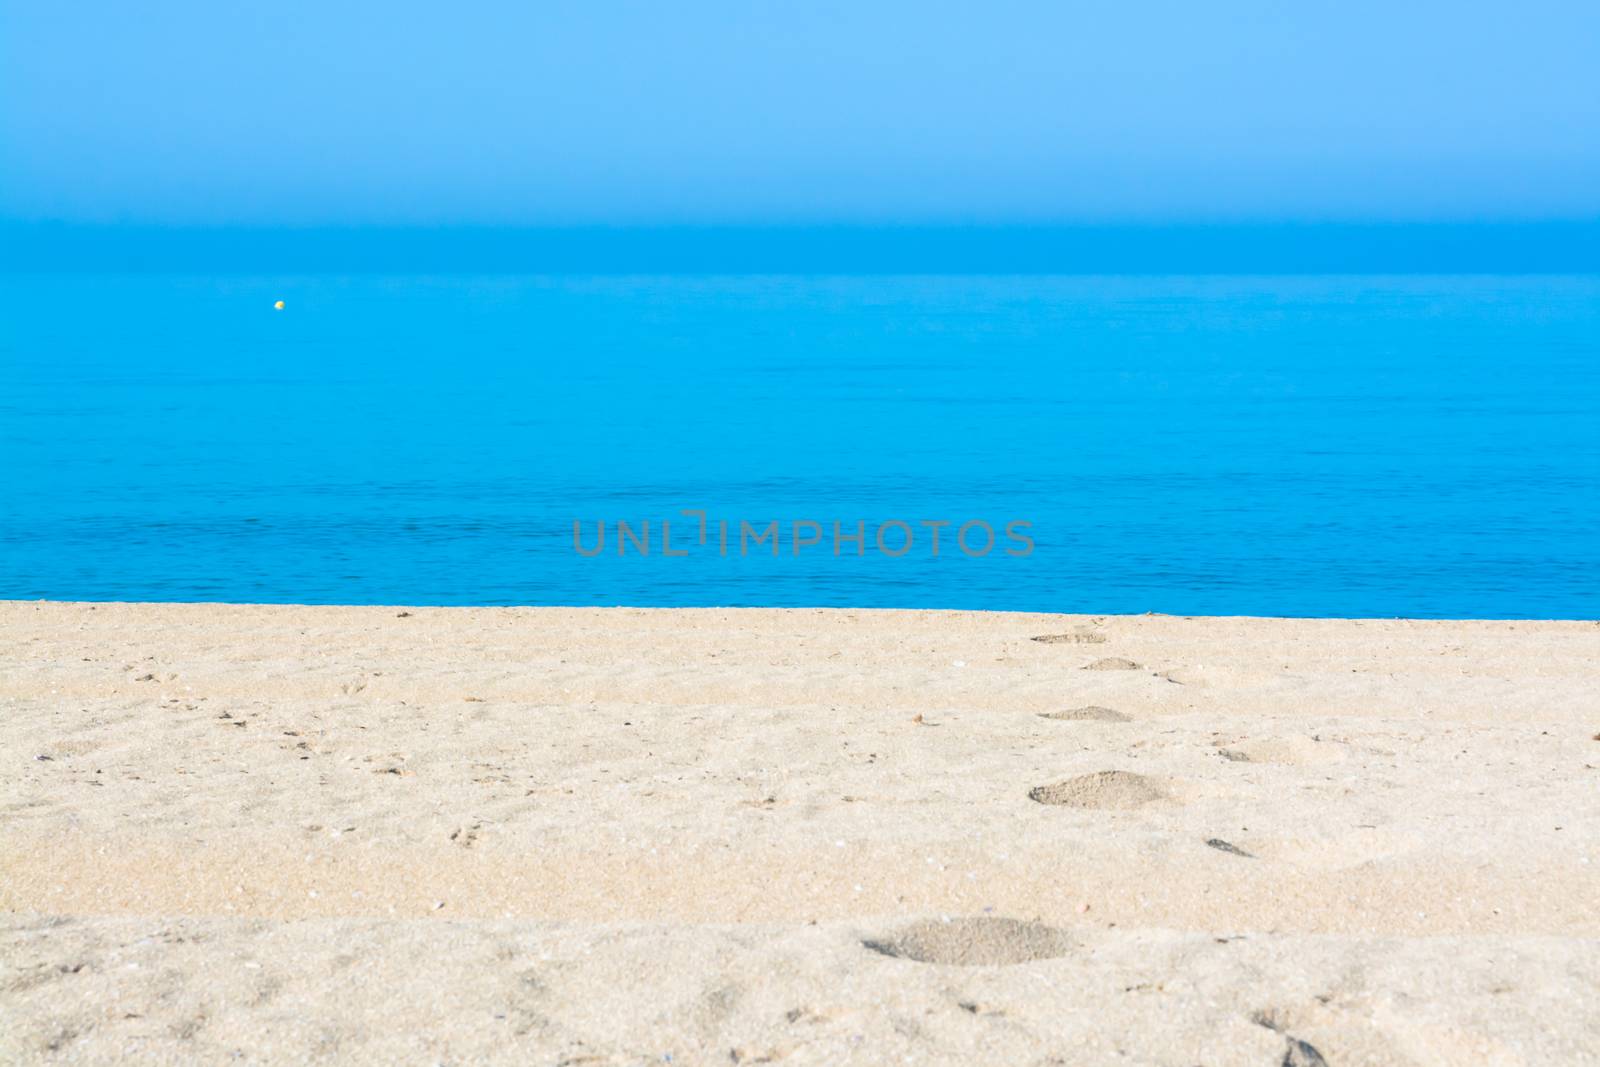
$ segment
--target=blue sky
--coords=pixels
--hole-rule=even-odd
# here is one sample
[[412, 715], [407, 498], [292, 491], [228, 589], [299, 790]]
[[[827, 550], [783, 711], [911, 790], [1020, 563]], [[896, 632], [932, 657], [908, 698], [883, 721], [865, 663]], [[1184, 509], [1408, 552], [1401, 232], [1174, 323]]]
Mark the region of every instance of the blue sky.
[[1595, 219], [1600, 210], [1600, 3], [1572, 2], [1026, 2], [683, 3], [553, 2], [402, 3], [192, 0], [64, 3], [0, 0], [0, 221], [338, 225], [664, 223], [1062, 223], [1120, 221]]

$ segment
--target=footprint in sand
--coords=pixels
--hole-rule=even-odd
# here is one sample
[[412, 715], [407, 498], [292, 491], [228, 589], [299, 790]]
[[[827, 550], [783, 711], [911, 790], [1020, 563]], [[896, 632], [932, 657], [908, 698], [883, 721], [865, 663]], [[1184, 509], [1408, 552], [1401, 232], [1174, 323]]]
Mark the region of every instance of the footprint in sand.
[[1247, 741], [1218, 748], [1218, 754], [1229, 761], [1277, 764], [1297, 766], [1341, 762], [1348, 758], [1348, 746], [1340, 742], [1322, 740], [1315, 737], [1299, 735], [1294, 736]]
[[1129, 716], [1110, 708], [1092, 705], [1058, 711], [1039, 713], [1039, 717], [1060, 721], [1088, 721], [1124, 723], [1132, 721]]
[[1111, 770], [1098, 772], [1036, 787], [1029, 791], [1029, 798], [1041, 804], [1100, 810], [1131, 810], [1153, 802], [1171, 799], [1170, 793], [1156, 780], [1131, 772]]
[[87, 754], [104, 747], [101, 742], [85, 739], [61, 739], [50, 744], [34, 759], [63, 759]]
[[1104, 634], [1093, 630], [1080, 629], [1069, 633], [1041, 635], [1030, 638], [1035, 642], [1047, 644], [1104, 644], [1107, 639]]
[[1095, 671], [1110, 671], [1137, 670], [1141, 669], [1140, 664], [1128, 659], [1119, 657], [1105, 657], [1086, 665], [1081, 669]]
[[1252, 851], [1263, 859], [1284, 863], [1309, 871], [1332, 871], [1391, 861], [1399, 857], [1414, 856], [1429, 846], [1429, 838], [1422, 831], [1409, 831], [1391, 826], [1367, 825], [1343, 829], [1328, 828], [1319, 830], [1310, 828], [1266, 838], [1252, 845]]
[[925, 963], [966, 966], [1000, 966], [1061, 957], [1071, 952], [1076, 946], [1065, 932], [1038, 922], [996, 917], [964, 917], [945, 920], [923, 920], [906, 925], [886, 938], [863, 940], [863, 946], [882, 955]]

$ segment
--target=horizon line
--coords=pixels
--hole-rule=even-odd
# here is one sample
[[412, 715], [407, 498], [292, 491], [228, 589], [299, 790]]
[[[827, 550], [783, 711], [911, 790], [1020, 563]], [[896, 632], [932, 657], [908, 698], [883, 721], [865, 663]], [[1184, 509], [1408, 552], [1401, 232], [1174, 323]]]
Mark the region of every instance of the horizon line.
[[1516, 221], [1317, 221], [1026, 223], [603, 223], [543, 224], [205, 224], [29, 222], [0, 221], [0, 273], [150, 272], [457, 273], [1013, 273], [1034, 274], [1207, 273], [1600, 274], [1600, 219]]

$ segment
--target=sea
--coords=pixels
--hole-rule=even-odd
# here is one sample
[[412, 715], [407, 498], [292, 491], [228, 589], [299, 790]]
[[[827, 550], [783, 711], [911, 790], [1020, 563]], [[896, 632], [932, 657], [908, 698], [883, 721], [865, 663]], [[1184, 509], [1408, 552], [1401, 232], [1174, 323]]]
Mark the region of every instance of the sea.
[[1600, 276], [1543, 274], [556, 273], [389, 273], [377, 267], [350, 272], [13, 271], [0, 279], [0, 599], [430, 605], [778, 606], [1335, 617], [1580, 618], [1600, 617]]

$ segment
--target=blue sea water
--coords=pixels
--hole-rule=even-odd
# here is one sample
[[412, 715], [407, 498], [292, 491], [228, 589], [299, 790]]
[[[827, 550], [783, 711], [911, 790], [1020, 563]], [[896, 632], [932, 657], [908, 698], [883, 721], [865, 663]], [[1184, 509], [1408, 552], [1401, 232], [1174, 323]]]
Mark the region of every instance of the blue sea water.
[[[0, 598], [318, 603], [853, 606], [1252, 615], [1595, 618], [1600, 610], [1600, 278], [1592, 276], [327, 276], [53, 275], [0, 276]], [[998, 537], [990, 553], [968, 556], [953, 539], [966, 522], [986, 522]], [[781, 548], [738, 552], [739, 527], [777, 521]], [[617, 554], [617, 521], [651, 525], [650, 553]], [[910, 551], [891, 557], [874, 544], [879, 525], [897, 520], [913, 535]], [[606, 551], [590, 557], [574, 550], [574, 522], [587, 549], [606, 523]], [[794, 522], [817, 522], [818, 544], [794, 547]], [[1033, 551], [1004, 536], [1006, 523], [1023, 523]], [[924, 522], [948, 522], [936, 557]], [[732, 523], [729, 554], [720, 553], [718, 520]], [[833, 543], [833, 522], [866, 541]], [[662, 554], [661, 522], [672, 522], [672, 556]], [[885, 544], [898, 550], [906, 531], [890, 525]]]

